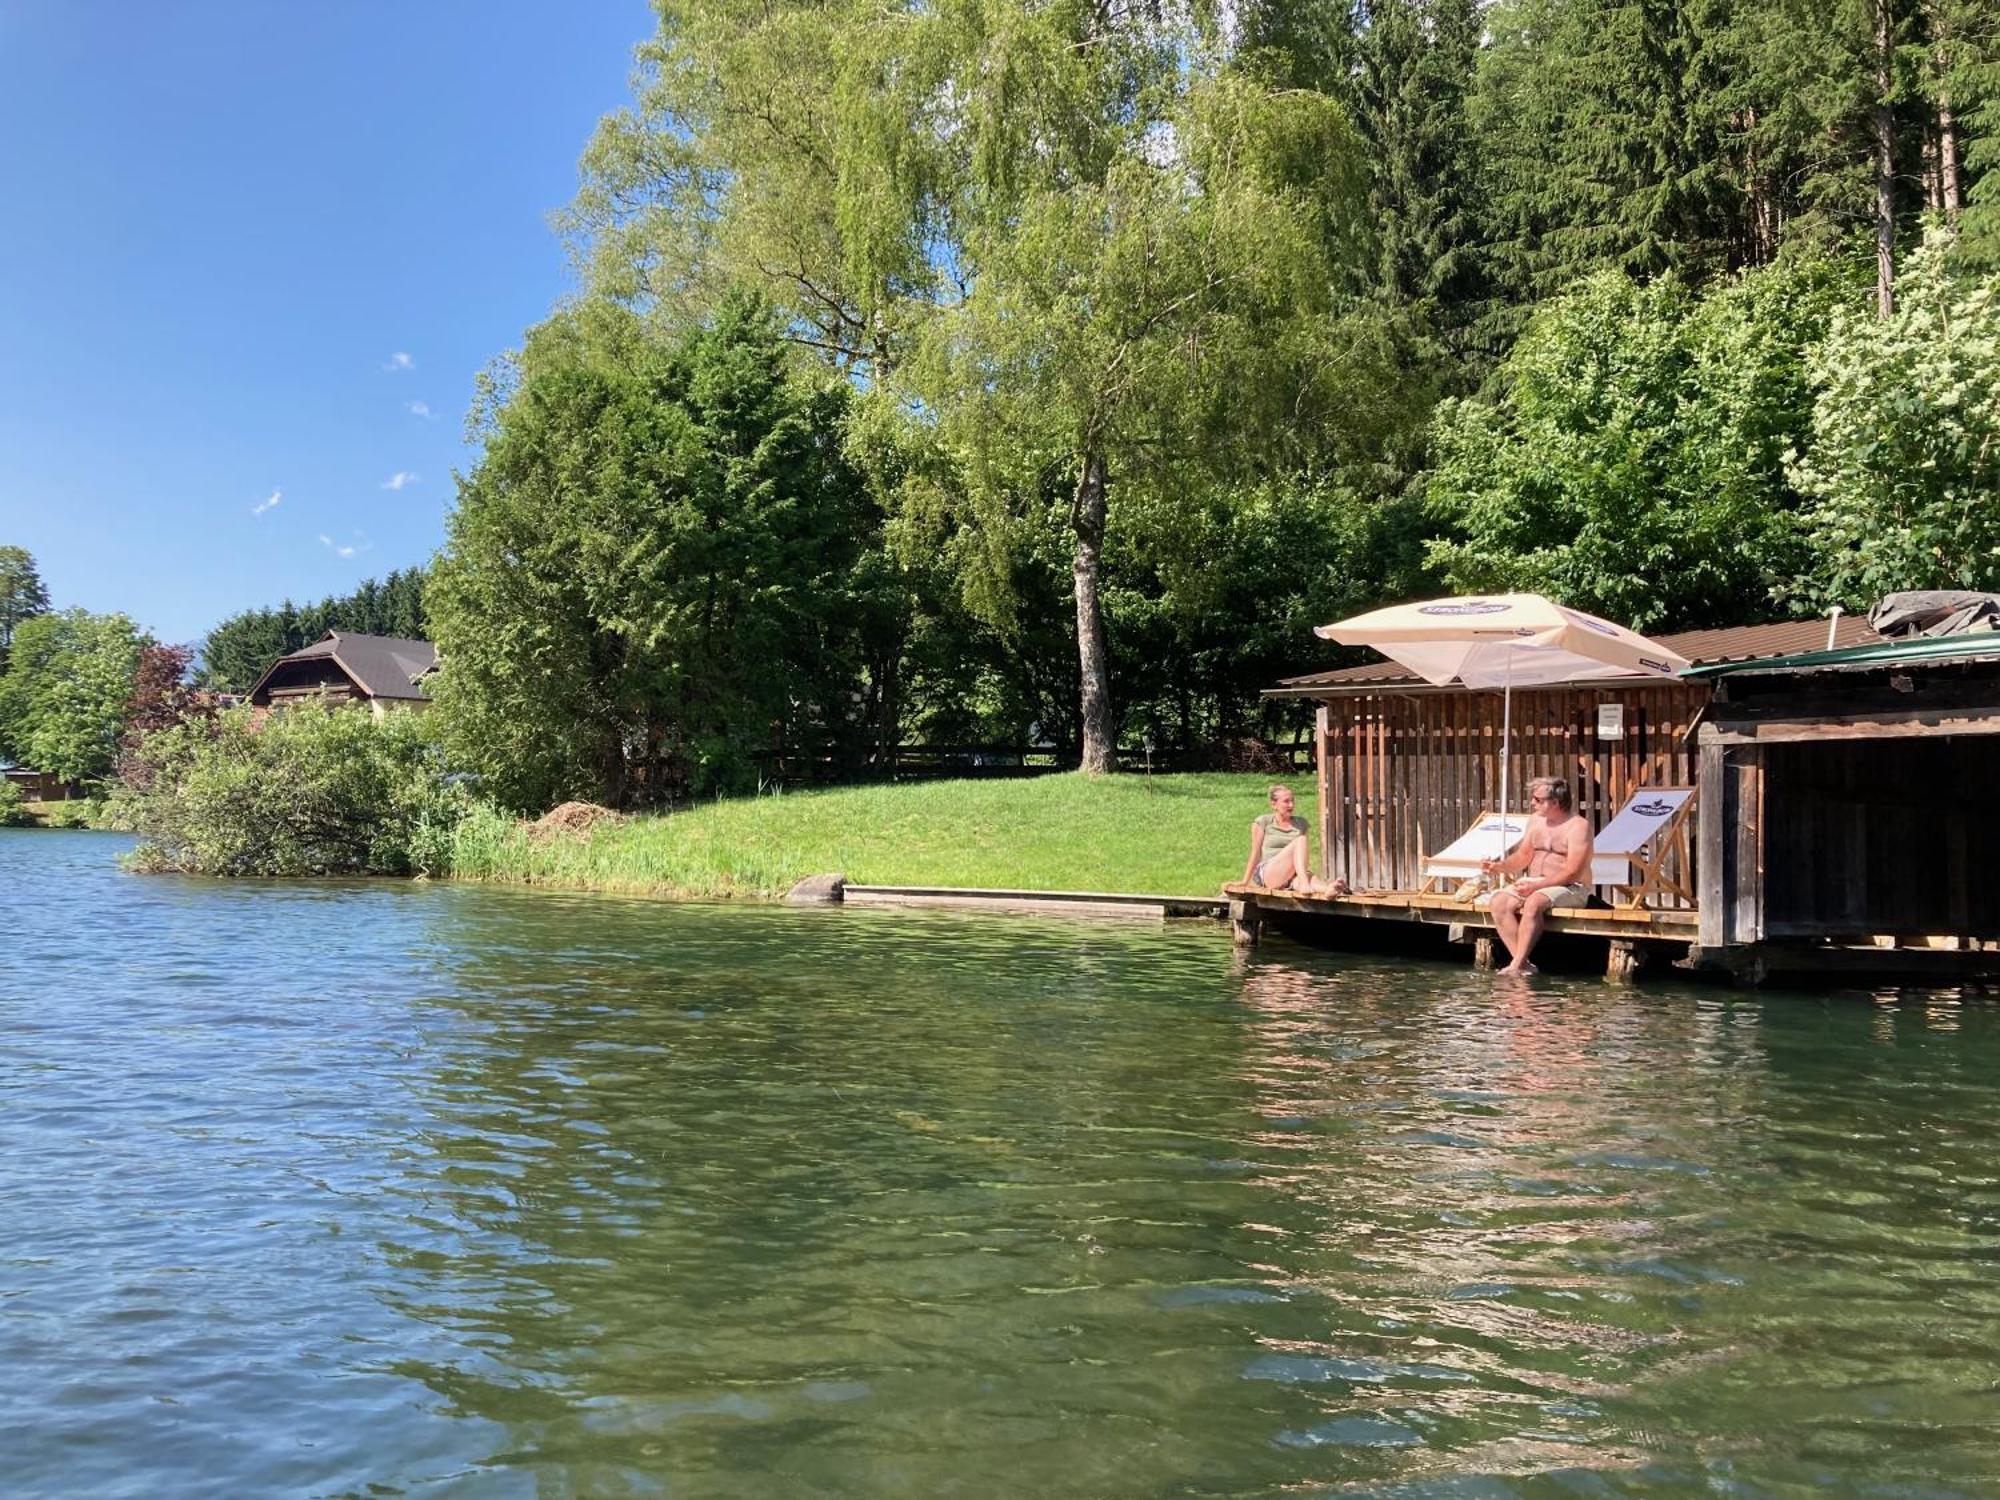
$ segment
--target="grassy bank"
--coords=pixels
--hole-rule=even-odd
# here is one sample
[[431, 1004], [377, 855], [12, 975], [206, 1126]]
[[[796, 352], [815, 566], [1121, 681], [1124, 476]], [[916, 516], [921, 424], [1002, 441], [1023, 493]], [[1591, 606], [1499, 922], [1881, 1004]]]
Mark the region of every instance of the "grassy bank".
[[[547, 884], [621, 892], [691, 896], [780, 894], [805, 875], [839, 871], [858, 883], [1116, 891], [1203, 896], [1242, 873], [1250, 820], [1266, 808], [1267, 777], [1230, 774], [1155, 776], [1139, 774], [1091, 780], [1080, 775], [845, 788], [723, 802], [673, 814], [599, 826], [588, 834], [532, 840], [522, 826], [478, 815], [459, 828], [452, 869], [458, 878]], [[1309, 780], [1293, 778], [1300, 817], [1313, 827], [1317, 805]]]

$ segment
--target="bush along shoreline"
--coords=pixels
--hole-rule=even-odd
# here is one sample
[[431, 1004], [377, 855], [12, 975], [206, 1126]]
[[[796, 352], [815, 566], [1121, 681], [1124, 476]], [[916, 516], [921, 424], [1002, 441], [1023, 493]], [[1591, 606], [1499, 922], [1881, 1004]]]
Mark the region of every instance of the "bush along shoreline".
[[450, 776], [419, 715], [394, 712], [384, 717], [324, 705], [305, 705], [266, 718], [247, 708], [233, 709], [210, 721], [184, 723], [146, 738], [112, 800], [111, 812], [143, 839], [126, 861], [137, 872], [232, 876], [441, 875], [448, 873], [452, 835], [473, 804], [460, 778]]

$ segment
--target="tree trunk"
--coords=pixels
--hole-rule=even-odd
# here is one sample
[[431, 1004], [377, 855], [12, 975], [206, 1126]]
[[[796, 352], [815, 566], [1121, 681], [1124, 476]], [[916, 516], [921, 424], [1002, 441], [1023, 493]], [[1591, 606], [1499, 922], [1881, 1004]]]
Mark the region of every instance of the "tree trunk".
[[1894, 310], [1894, 270], [1893, 247], [1894, 223], [1894, 134], [1892, 94], [1892, 37], [1890, 7], [1894, 0], [1873, 0], [1877, 100], [1873, 112], [1874, 161], [1876, 182], [1876, 225], [1878, 317], [1887, 318]]
[[1938, 110], [1938, 146], [1942, 207], [1947, 220], [1955, 223], [1963, 210], [1963, 193], [1959, 171], [1957, 132], [1949, 91], [1941, 93]]
[[1937, 77], [1937, 138], [1938, 206], [1948, 223], [1955, 224], [1963, 209], [1963, 186], [1961, 181], [1958, 136], [1951, 89], [1953, 41], [1952, 22], [1940, 0], [1929, 0], [1924, 9], [1933, 44], [1933, 61]]
[[900, 744], [900, 660], [902, 641], [899, 636], [895, 649], [887, 653], [882, 661], [879, 679], [877, 764], [887, 772], [893, 773]]
[[1092, 775], [1114, 772], [1117, 768], [1110, 695], [1108, 643], [1098, 589], [1106, 512], [1106, 475], [1102, 456], [1093, 451], [1086, 453], [1071, 509], [1075, 542], [1073, 572], [1080, 674], [1081, 739], [1081, 769]]
[[1734, 123], [1746, 140], [1744, 160], [1744, 184], [1748, 202], [1747, 244], [1743, 263], [1764, 266], [1775, 259], [1777, 238], [1772, 182], [1756, 144], [1756, 134], [1759, 121], [1756, 109], [1748, 109]]

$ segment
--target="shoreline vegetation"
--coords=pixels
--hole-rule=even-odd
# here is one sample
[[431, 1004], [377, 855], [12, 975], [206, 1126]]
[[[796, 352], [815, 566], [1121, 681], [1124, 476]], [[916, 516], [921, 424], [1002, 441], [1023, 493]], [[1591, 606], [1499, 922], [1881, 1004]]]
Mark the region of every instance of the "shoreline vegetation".
[[[639, 895], [776, 898], [807, 875], [839, 872], [858, 883], [1210, 896], [1240, 869], [1251, 819], [1264, 808], [1270, 776], [1232, 773], [1136, 774], [1107, 778], [1067, 773], [1024, 778], [845, 787], [723, 800], [667, 814], [603, 820], [580, 832], [535, 833], [533, 825], [482, 807], [466, 815], [453, 835], [448, 873], [454, 879]], [[1318, 816], [1309, 781], [1295, 785], [1302, 819]]]
[[[779, 897], [804, 877], [838, 872], [855, 882], [1209, 896], [1241, 869], [1251, 820], [1268, 805], [1269, 773], [1212, 772], [1096, 777], [1081, 772], [816, 788], [707, 799], [673, 810], [630, 815], [572, 800], [535, 819], [522, 816], [452, 764], [427, 731], [430, 716], [395, 712], [383, 719], [322, 703], [262, 718], [242, 707], [149, 736], [105, 810], [108, 818], [142, 836], [124, 862], [135, 872], [293, 877], [371, 875], [418, 876], [677, 897]], [[1309, 777], [1294, 777], [1301, 817], [1317, 816]]]

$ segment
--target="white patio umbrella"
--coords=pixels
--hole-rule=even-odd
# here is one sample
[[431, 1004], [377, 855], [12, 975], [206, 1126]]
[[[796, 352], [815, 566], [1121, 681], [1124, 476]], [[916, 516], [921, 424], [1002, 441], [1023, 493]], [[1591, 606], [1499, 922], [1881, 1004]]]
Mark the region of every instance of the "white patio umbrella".
[[1470, 688], [1502, 689], [1501, 792], [1502, 855], [1507, 846], [1512, 687], [1628, 677], [1672, 677], [1690, 662], [1638, 633], [1530, 592], [1446, 598], [1387, 607], [1316, 628], [1315, 634], [1342, 644], [1370, 646], [1437, 686], [1459, 681]]

